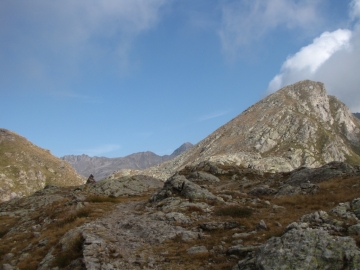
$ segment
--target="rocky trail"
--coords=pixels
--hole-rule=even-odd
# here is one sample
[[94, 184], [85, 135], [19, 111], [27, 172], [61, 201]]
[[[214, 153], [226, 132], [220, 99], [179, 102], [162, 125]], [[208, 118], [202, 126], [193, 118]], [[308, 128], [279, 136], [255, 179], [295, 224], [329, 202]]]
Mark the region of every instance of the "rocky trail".
[[335, 161], [317, 169], [299, 169], [289, 173], [265, 173], [249, 168], [222, 165], [209, 162], [203, 162], [195, 166], [188, 166], [171, 177], [163, 184], [145, 176], [127, 177], [70, 188], [49, 186], [31, 196], [0, 204], [0, 221], [4, 225], [1, 232], [0, 253], [2, 269], [201, 269], [320, 269], [333, 265], [333, 269], [359, 269], [360, 263], [360, 191], [360, 167]]

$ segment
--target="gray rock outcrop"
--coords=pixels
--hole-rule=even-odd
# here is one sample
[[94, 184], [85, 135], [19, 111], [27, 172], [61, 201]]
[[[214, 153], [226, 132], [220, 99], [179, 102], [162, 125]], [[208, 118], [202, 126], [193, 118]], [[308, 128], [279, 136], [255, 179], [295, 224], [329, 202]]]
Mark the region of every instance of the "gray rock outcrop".
[[91, 173], [86, 182], [86, 184], [91, 184], [96, 183], [96, 181], [93, 175]]
[[353, 166], [349, 164], [341, 162], [335, 161], [324, 165], [324, 166], [317, 168], [302, 168], [291, 173], [290, 177], [286, 182], [286, 184], [295, 185], [299, 185], [303, 183], [319, 183], [334, 178], [343, 176], [356, 175], [360, 174], [360, 166]]
[[109, 179], [100, 181], [86, 187], [87, 191], [99, 195], [105, 195], [113, 197], [126, 196], [130, 196], [139, 195], [151, 189], [155, 189], [163, 186], [163, 182], [157, 179], [151, 177], [145, 176], [138, 175], [134, 176], [127, 176], [116, 179]]
[[[341, 203], [327, 213], [323, 211], [318, 211], [302, 216], [299, 222], [293, 222], [286, 227], [284, 233], [281, 237], [272, 237], [262, 245], [254, 253], [247, 253], [245, 258], [239, 261], [233, 268], [234, 270], [241, 269], [247, 270], [264, 269], [302, 269], [306, 270], [317, 269], [360, 269], [360, 249], [358, 248], [354, 239], [345, 235], [360, 235], [360, 223], [353, 213], [357, 209], [356, 205], [360, 200], [355, 198], [352, 202]], [[335, 218], [337, 218], [354, 221], [358, 223], [347, 228], [344, 222]], [[242, 245], [231, 248], [228, 252], [233, 253], [243, 249]]]
[[163, 188], [155, 192], [150, 199], [150, 202], [158, 202], [165, 199], [165, 198], [174, 196], [179, 195], [192, 201], [201, 200], [219, 201], [223, 203], [223, 199], [214, 195], [206, 189], [201, 187], [193, 182], [186, 179], [185, 176], [176, 174], [168, 179], [164, 184]]
[[360, 265], [360, 252], [353, 238], [332, 236], [325, 231], [317, 229], [294, 229], [289, 231], [280, 237], [274, 237], [269, 240], [257, 250], [255, 258], [251, 259], [246, 258], [238, 263], [233, 269], [241, 269], [245, 270], [250, 269], [301, 269], [305, 270], [318, 269], [359, 269]]

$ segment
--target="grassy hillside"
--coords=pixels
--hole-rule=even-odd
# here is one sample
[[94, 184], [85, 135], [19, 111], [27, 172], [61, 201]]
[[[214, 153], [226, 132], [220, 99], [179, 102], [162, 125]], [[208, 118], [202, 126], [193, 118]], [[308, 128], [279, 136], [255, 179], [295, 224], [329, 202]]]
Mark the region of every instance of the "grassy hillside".
[[4, 129], [0, 129], [0, 201], [8, 200], [14, 197], [28, 195], [42, 188], [48, 184], [53, 184], [61, 186], [78, 185], [84, 183], [84, 178], [78, 175], [72, 167], [66, 162], [52, 155], [49, 150], [43, 149], [35, 145], [23, 137], [13, 132]]

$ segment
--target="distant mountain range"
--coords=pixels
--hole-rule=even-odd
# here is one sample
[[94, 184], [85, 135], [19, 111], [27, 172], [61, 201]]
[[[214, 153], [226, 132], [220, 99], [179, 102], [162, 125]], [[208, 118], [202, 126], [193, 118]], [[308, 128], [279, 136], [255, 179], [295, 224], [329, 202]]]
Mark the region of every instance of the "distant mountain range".
[[142, 170], [172, 159], [189, 149], [194, 145], [188, 142], [187, 141], [178, 148], [170, 155], [166, 155], [160, 156], [154, 153], [149, 151], [136, 153], [123, 157], [114, 158], [100, 157], [91, 157], [85, 154], [81, 155], [67, 155], [60, 158], [68, 162], [69, 162], [78, 173], [86, 177], [88, 177], [91, 173], [97, 181], [103, 179], [112, 173], [117, 170], [124, 169]]
[[355, 116], [360, 119], [360, 113], [354, 113]]

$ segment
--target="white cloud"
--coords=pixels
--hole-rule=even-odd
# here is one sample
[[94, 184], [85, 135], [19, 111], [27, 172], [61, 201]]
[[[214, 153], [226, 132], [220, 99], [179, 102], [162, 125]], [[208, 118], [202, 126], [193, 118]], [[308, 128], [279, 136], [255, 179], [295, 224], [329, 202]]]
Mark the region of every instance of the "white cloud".
[[300, 51], [290, 58], [286, 60], [283, 66], [283, 69], [288, 69], [300, 71], [308, 68], [311, 73], [313, 73], [327, 60], [337, 51], [342, 49], [347, 46], [351, 36], [351, 31], [339, 29], [333, 32], [325, 32], [318, 38], [314, 39], [313, 43], [307, 46], [302, 48]]
[[351, 0], [350, 6], [351, 10], [350, 11], [350, 17], [353, 21], [354, 20], [358, 18], [360, 18], [360, 0], [353, 0], [352, 2]]
[[106, 144], [94, 148], [88, 149], [78, 150], [77, 152], [82, 154], [86, 154], [90, 156], [99, 156], [103, 155], [107, 153], [113, 152], [120, 149], [121, 147], [120, 145], [114, 144]]
[[[360, 112], [360, 78], [359, 74], [360, 66], [360, 24], [358, 21], [352, 30], [345, 29], [341, 29], [331, 32], [325, 32], [313, 41], [313, 43], [300, 49], [296, 54], [288, 58], [283, 64], [279, 73], [270, 82], [267, 92], [270, 93], [275, 91], [286, 85], [305, 79], [310, 79], [325, 83], [328, 93], [337, 97], [342, 101], [354, 112]], [[350, 2], [351, 9], [349, 15], [351, 20], [360, 15], [360, 0]]]
[[259, 39], [275, 29], [282, 27], [288, 29], [314, 29], [321, 20], [319, 13], [319, 8], [321, 1], [315, 0], [296, 1], [294, 0], [244, 0], [242, 1], [232, 2], [224, 5], [222, 9], [222, 26], [219, 32], [224, 53], [230, 58], [235, 58], [239, 53], [239, 49], [243, 46], [249, 44]]
[[215, 118], [225, 115], [229, 113], [229, 110], [225, 110], [227, 111], [216, 111], [202, 116], [198, 118], [199, 123], [200, 122]]
[[360, 112], [360, 78], [359, 74], [360, 66], [360, 25], [358, 24], [352, 32], [352, 37], [350, 41], [350, 49], [343, 49], [335, 54], [326, 62], [320, 67], [314, 75], [315, 80], [324, 82], [329, 94], [335, 95], [337, 97], [342, 101], [354, 112]]
[[333, 32], [325, 32], [319, 37], [314, 39], [313, 43], [302, 48], [294, 55], [289, 57], [282, 66], [280, 74], [276, 75], [269, 85], [268, 92], [274, 92], [283, 86], [294, 82], [295, 81], [313, 77], [316, 72], [319, 68], [322, 65], [337, 51], [345, 49], [349, 47], [349, 43], [351, 36], [351, 31], [346, 29], [339, 29]]

